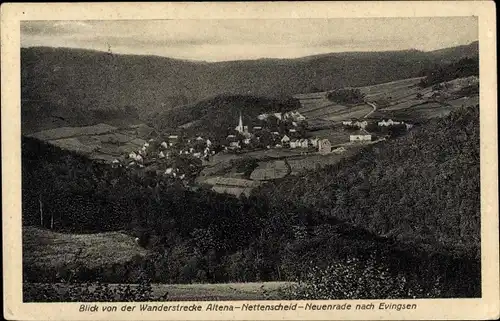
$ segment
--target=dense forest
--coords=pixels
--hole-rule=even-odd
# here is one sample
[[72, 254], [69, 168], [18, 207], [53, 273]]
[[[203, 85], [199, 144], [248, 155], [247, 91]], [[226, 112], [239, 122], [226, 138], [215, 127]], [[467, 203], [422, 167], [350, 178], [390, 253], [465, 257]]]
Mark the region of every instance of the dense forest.
[[479, 75], [479, 56], [475, 56], [471, 57], [467, 57], [463, 58], [456, 62], [451, 63], [442, 65], [435, 65], [433, 68], [425, 69], [421, 72], [421, 76], [425, 77], [420, 81], [419, 85], [422, 87], [426, 87], [436, 85], [440, 83], [452, 80], [458, 78], [466, 77], [475, 75]]
[[[266, 185], [249, 197], [236, 198], [202, 189], [194, 191], [166, 178], [92, 162], [86, 158], [30, 138], [22, 138], [23, 195], [23, 224], [41, 226], [59, 231], [85, 233], [115, 230], [124, 230], [140, 238], [151, 254], [129, 265], [88, 270], [80, 267], [71, 270], [76, 281], [137, 282], [136, 268], [146, 273], [153, 282], [172, 283], [289, 280], [299, 280], [307, 285], [290, 293], [295, 297], [308, 297], [307, 286], [320, 282], [325, 289], [317, 296], [333, 298], [372, 298], [383, 293], [388, 297], [480, 297], [480, 283], [479, 107], [471, 107], [456, 111], [444, 119], [434, 120], [403, 137], [367, 149], [353, 158], [318, 171], [291, 177]], [[68, 273], [34, 266], [24, 266], [25, 281], [55, 281], [55, 274]], [[349, 280], [356, 274], [364, 281], [356, 285]], [[352, 292], [361, 283], [370, 285]]]
[[293, 98], [273, 99], [248, 95], [220, 95], [191, 104], [151, 115], [148, 122], [158, 130], [174, 129], [179, 126], [184, 125], [185, 130], [197, 135], [202, 134], [220, 139], [225, 138], [229, 130], [233, 131], [236, 126], [240, 113], [243, 118], [244, 124], [250, 126], [257, 121], [256, 117], [262, 113], [285, 112], [300, 108], [300, 104], [298, 100]]

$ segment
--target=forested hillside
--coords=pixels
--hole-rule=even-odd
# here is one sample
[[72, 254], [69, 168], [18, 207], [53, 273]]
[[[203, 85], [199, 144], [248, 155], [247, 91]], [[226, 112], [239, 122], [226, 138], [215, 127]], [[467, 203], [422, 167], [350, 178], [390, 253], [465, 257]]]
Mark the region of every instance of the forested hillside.
[[[349, 86], [355, 87], [414, 77], [422, 70], [436, 64], [449, 63], [477, 53], [478, 47], [477, 42], [469, 45], [432, 52], [411, 51], [335, 53], [294, 59], [269, 59], [208, 63], [149, 56], [117, 55], [87, 50], [38, 47], [21, 49], [21, 69], [23, 130], [30, 131], [65, 126], [78, 126], [83, 121], [91, 125], [103, 121], [91, 111], [134, 109], [141, 117], [222, 94], [261, 96], [271, 98], [285, 98], [295, 94], [329, 90]], [[62, 123], [59, 117], [65, 118]]]
[[[479, 111], [476, 106], [455, 112], [446, 118], [430, 122], [406, 136], [374, 147], [338, 165], [297, 177], [291, 177], [264, 187], [249, 198], [236, 198], [201, 189], [194, 191], [152, 173], [133, 172], [92, 162], [83, 157], [33, 139], [23, 138], [22, 154], [23, 182], [23, 223], [65, 232], [89, 232], [124, 230], [139, 237], [150, 253], [140, 264], [106, 267], [91, 270], [67, 268], [80, 281], [100, 279], [109, 282], [136, 282], [132, 269], [143, 268], [153, 281], [171, 283], [287, 280], [304, 279], [314, 269], [333, 269], [332, 275], [343, 275], [335, 280], [336, 292], [326, 297], [374, 298], [382, 289], [351, 291], [354, 285], [349, 278], [358, 273], [369, 285], [381, 276], [372, 269], [385, 269], [399, 278], [388, 278], [393, 285], [382, 284], [389, 297], [480, 297], [479, 230]], [[37, 281], [54, 280], [61, 272], [49, 266], [24, 266], [24, 280]], [[346, 286], [345, 293], [338, 289], [339, 282]], [[354, 258], [360, 264], [350, 264]], [[349, 273], [344, 275], [347, 266]]]
[[289, 177], [277, 183], [264, 186], [259, 193], [270, 198], [272, 203], [294, 202], [308, 208], [316, 208], [323, 214], [371, 231], [377, 235], [396, 238], [401, 241], [428, 246], [430, 248], [444, 248], [452, 252], [467, 253], [470, 257], [480, 258], [480, 213], [479, 110], [477, 106], [457, 110], [445, 118], [434, 120], [403, 137], [372, 146], [350, 159], [320, 171], [311, 171], [299, 177]]
[[228, 133], [228, 129], [232, 129], [236, 126], [240, 113], [246, 125], [251, 125], [251, 121], [254, 121], [258, 115], [263, 113], [284, 112], [300, 108], [300, 104], [298, 100], [292, 98], [288, 99], [273, 99], [262, 97], [258, 97], [247, 95], [219, 95], [193, 104], [182, 106], [163, 112], [152, 115], [148, 122], [154, 125], [154, 127], [161, 130], [169, 128], [171, 129], [183, 125], [190, 131], [196, 134], [205, 134], [211, 137], [225, 138]]

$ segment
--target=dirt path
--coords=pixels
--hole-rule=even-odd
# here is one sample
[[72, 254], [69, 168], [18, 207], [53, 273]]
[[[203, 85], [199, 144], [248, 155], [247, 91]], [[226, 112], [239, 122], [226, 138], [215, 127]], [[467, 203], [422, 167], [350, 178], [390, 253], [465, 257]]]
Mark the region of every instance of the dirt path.
[[374, 103], [370, 102], [367, 101], [366, 104], [367, 104], [373, 108], [373, 110], [366, 114], [363, 118], [366, 118], [370, 115], [377, 110], [377, 107]]

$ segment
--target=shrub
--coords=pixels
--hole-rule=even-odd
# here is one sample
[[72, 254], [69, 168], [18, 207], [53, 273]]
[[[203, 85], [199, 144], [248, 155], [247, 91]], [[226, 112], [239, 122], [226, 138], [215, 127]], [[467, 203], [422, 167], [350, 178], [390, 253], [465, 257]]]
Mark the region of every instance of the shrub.
[[339, 103], [354, 104], [362, 103], [364, 99], [365, 95], [358, 89], [340, 89], [329, 92], [327, 95], [327, 98], [332, 101]]
[[[432, 280], [421, 280], [403, 273], [391, 271], [388, 266], [382, 263], [373, 256], [365, 261], [355, 257], [350, 257], [343, 261], [339, 261], [324, 268], [314, 267], [295, 283], [282, 291], [282, 296], [287, 299], [316, 299], [320, 300], [331, 299], [369, 299], [422, 298], [433, 298], [440, 297], [442, 291], [440, 287], [441, 283], [439, 276]], [[432, 283], [425, 291], [421, 282]]]

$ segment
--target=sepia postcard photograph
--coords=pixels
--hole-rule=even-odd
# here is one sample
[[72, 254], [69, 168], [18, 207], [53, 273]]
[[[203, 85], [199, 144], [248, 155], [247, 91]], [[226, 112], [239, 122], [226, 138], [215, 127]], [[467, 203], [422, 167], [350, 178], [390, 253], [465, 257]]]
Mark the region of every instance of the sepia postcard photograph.
[[2, 124], [4, 317], [11, 320], [131, 320], [368, 319], [494, 319], [499, 317], [499, 288], [496, 35], [495, 4], [487, 1], [425, 2], [122, 3], [80, 4], [2, 4]]

